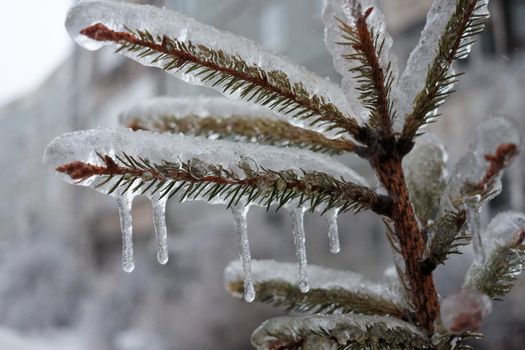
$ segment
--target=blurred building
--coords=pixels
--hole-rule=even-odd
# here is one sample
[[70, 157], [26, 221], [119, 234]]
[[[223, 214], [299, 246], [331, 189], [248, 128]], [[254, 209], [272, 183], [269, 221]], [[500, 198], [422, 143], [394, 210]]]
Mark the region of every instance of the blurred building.
[[[149, 202], [135, 201], [134, 216], [137, 270], [129, 276], [120, 271], [120, 236], [116, 205], [111, 199], [89, 190], [67, 185], [42, 166], [41, 157], [46, 146], [56, 135], [75, 130], [116, 126], [119, 111], [142, 99], [157, 95], [182, 95], [215, 94], [211, 91], [183, 84], [158, 70], [143, 67], [108, 50], [91, 53], [75, 46], [74, 52], [37, 91], [0, 109], [2, 153], [0, 157], [0, 186], [3, 199], [0, 204], [0, 344], [26, 344], [28, 349], [61, 349], [81, 348], [112, 349], [232, 349], [249, 348], [249, 334], [264, 319], [284, 312], [265, 306], [248, 304], [232, 299], [223, 289], [222, 268], [237, 256], [233, 232], [233, 222], [224, 209], [197, 203], [170, 204], [169, 215], [171, 260], [167, 266], [156, 265]], [[476, 122], [494, 113], [510, 115], [516, 119], [525, 136], [525, 102], [520, 94], [525, 88], [525, 2], [518, 0], [491, 0], [492, 14], [489, 26], [472, 56], [460, 66], [468, 72], [443, 110], [445, 117], [431, 129], [446, 140], [451, 160], [456, 160], [467, 147], [467, 138]], [[165, 0], [156, 0], [154, 4], [178, 10], [207, 23], [251, 38], [334, 81], [339, 80], [323, 42], [320, 0]], [[309, 260], [316, 264], [355, 270], [379, 280], [391, 257], [380, 223], [370, 214], [341, 217], [342, 253], [337, 256], [328, 255], [325, 223], [314, 216], [308, 218]], [[284, 213], [267, 215], [255, 210], [250, 216], [250, 232], [254, 257], [294, 261], [289, 217]], [[381, 0], [401, 63], [417, 41], [431, 0]], [[525, 314], [516, 289], [507, 302], [496, 305], [487, 349], [519, 349], [524, 340]], [[509, 187], [490, 209], [494, 212], [503, 209], [525, 210], [523, 172], [525, 168], [522, 156], [504, 181]], [[452, 262], [457, 269], [442, 269], [438, 274], [444, 293], [458, 287], [469, 259], [467, 255]]]

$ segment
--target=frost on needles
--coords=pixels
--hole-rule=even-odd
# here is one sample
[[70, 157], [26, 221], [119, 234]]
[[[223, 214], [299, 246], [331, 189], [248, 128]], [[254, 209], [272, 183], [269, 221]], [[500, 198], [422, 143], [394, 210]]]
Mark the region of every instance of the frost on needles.
[[[488, 14], [486, 0], [435, 0], [418, 44], [409, 57], [405, 70], [398, 73], [397, 60], [391, 49], [393, 42], [385, 28], [384, 17], [373, 0], [326, 0], [324, 9], [325, 43], [343, 80], [340, 87], [248, 39], [204, 25], [179, 13], [150, 6], [110, 1], [78, 1], [68, 13], [66, 25], [73, 40], [90, 51], [106, 45], [146, 66], [156, 67], [185, 82], [215, 89], [226, 97], [161, 97], [143, 101], [121, 113], [119, 129], [79, 131], [57, 137], [46, 149], [44, 162], [70, 183], [90, 187], [116, 198], [122, 225], [122, 261], [124, 270], [131, 272], [134, 268], [131, 208], [135, 196], [143, 195], [151, 199], [159, 263], [168, 263], [166, 203], [172, 198], [224, 205], [233, 215], [240, 260], [229, 265], [225, 272], [226, 288], [234, 295], [314, 315], [269, 319], [254, 332], [252, 342], [258, 349], [441, 349], [468, 348], [464, 341], [472, 336], [490, 310], [490, 300], [507, 294], [523, 269], [525, 225], [524, 214], [512, 212], [500, 214], [484, 229], [480, 224], [480, 210], [501, 191], [501, 176], [520, 150], [520, 139], [512, 122], [498, 116], [479, 124], [470, 151], [455, 165], [448, 164], [446, 151], [441, 141], [428, 134], [423, 136], [425, 124], [438, 119], [438, 107], [445, 101], [461, 74], [454, 71], [454, 61], [466, 57]], [[337, 215], [370, 209], [384, 222], [386, 235], [394, 254], [394, 282], [372, 282], [355, 272], [333, 270], [307, 264], [304, 213], [309, 210], [325, 217], [330, 252], [340, 252]], [[251, 206], [290, 211], [297, 264], [280, 263], [270, 260], [251, 261], [247, 216]], [[473, 262], [457, 292], [439, 298], [432, 272], [471, 241], [475, 251]], [[370, 163], [379, 182], [365, 179], [331, 156], [352, 153]]]

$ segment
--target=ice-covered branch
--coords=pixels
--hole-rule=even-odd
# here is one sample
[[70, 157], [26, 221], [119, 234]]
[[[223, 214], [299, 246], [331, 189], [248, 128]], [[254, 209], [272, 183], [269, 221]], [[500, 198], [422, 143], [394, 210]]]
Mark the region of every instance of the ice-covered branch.
[[368, 316], [356, 314], [347, 314], [345, 315], [307, 316], [299, 317], [280, 317], [268, 320], [256, 329], [252, 336], [252, 344], [258, 349], [270, 350], [301, 349], [305, 348], [311, 337], [321, 336], [331, 342], [331, 347], [323, 347], [327, 349], [345, 349], [349, 350], [368, 349], [428, 349], [431, 345], [425, 335], [412, 325], [394, 318], [382, 316]]
[[161, 132], [178, 133], [193, 136], [200, 136], [212, 139], [224, 139], [233, 141], [272, 145], [282, 147], [289, 146], [308, 149], [313, 151], [332, 154], [357, 151], [361, 148], [351, 140], [342, 137], [328, 138], [317, 132], [291, 125], [287, 120], [268, 110], [249, 103], [218, 98], [201, 97], [195, 98], [180, 98], [158, 97], [132, 107], [121, 115], [120, 120], [121, 124], [134, 130], [147, 130]]
[[[397, 81], [397, 58], [391, 53], [392, 39], [386, 29], [384, 18], [375, 0], [326, 0], [323, 12], [323, 20], [325, 27], [325, 45], [332, 57], [335, 68], [342, 77], [342, 87], [354, 110], [360, 115], [363, 120], [367, 120], [372, 116], [376, 118], [386, 117], [385, 113], [389, 107], [386, 88], [391, 84], [385, 84], [388, 80]], [[352, 33], [361, 34], [357, 36], [351, 35], [356, 41], [357, 46], [343, 44], [349, 42], [341, 37], [349, 35], [345, 33], [345, 29], [352, 29]], [[359, 95], [366, 97], [365, 104], [374, 100], [381, 105], [369, 106], [362, 105]], [[373, 8], [365, 17], [362, 11], [355, 13], [353, 6], [359, 6], [365, 10]], [[361, 60], [365, 65], [361, 71], [359, 68]], [[363, 86], [368, 94], [360, 94]], [[360, 80], [364, 72], [367, 79]], [[360, 30], [356, 32], [358, 21]]]
[[220, 140], [210, 140], [179, 135], [159, 134], [145, 131], [115, 130], [95, 130], [68, 134], [53, 140], [46, 153], [47, 163], [80, 184], [97, 188], [100, 192], [120, 194], [130, 191], [136, 194], [171, 196], [178, 192], [182, 194], [181, 199], [202, 199], [210, 202], [217, 201], [233, 206], [242, 201], [245, 205], [252, 204], [267, 206], [277, 204], [279, 208], [288, 204], [313, 210], [321, 208], [325, 211], [337, 207], [341, 212], [371, 209], [383, 213], [388, 212], [389, 200], [375, 193], [360, 176], [340, 163], [318, 154], [299, 150], [291, 152], [271, 146], [247, 145], [240, 150], [236, 143]]
[[513, 212], [506, 212], [498, 215], [492, 220], [482, 235], [482, 242], [484, 251], [486, 258], [484, 261], [474, 261], [468, 271], [466, 277], [464, 286], [467, 288], [475, 288], [483, 292], [492, 298], [502, 297], [509, 292], [516, 280], [522, 272], [525, 261], [525, 214]]
[[349, 3], [347, 9], [349, 22], [339, 18], [342, 40], [339, 44], [348, 49], [342, 57], [348, 61], [350, 73], [355, 74], [354, 78], [358, 84], [359, 98], [362, 103], [370, 112], [368, 124], [380, 134], [383, 138], [387, 139], [392, 136], [392, 123], [395, 116], [390, 94], [394, 78], [390, 62], [382, 62], [382, 52], [385, 47], [386, 38], [384, 32], [377, 28], [372, 27], [368, 22], [368, 17], [377, 9], [373, 7], [363, 8], [358, 0], [354, 0]]
[[405, 118], [401, 139], [409, 152], [411, 141], [416, 137], [421, 126], [433, 120], [437, 113], [437, 107], [453, 92], [452, 88], [460, 74], [456, 74], [451, 66], [455, 59], [467, 57], [473, 42], [473, 37], [482, 31], [484, 27], [483, 21], [488, 17], [487, 0], [460, 0], [456, 1], [442, 0], [435, 0], [427, 18], [427, 23], [422, 33], [420, 41], [411, 54], [397, 90], [400, 102], [400, 115]]
[[71, 36], [80, 44], [89, 49], [95, 49], [106, 44], [115, 47], [119, 51], [147, 66], [159, 67], [174, 76], [190, 83], [211, 87], [230, 97], [250, 101], [267, 107], [282, 115], [287, 116], [302, 126], [306, 126], [333, 136], [347, 131], [359, 140], [362, 135], [362, 128], [352, 116], [353, 112], [340, 88], [282, 57], [264, 49], [250, 40], [207, 26], [176, 12], [145, 5], [138, 5], [110, 1], [90, 1], [79, 3], [71, 8], [66, 25]]
[[[441, 208], [430, 230], [431, 235], [427, 245], [423, 263], [425, 270], [432, 270], [439, 264], [444, 262], [448, 254], [458, 252], [457, 248], [468, 243], [472, 237], [475, 248], [480, 246], [479, 237], [479, 212], [483, 204], [490, 200], [499, 194], [501, 190], [501, 177], [504, 169], [509, 166], [517, 154], [520, 143], [520, 137], [516, 130], [514, 123], [504, 118], [499, 117], [490, 119], [484, 122], [476, 129], [474, 141], [471, 145], [469, 151], [456, 165], [449, 179], [441, 199]], [[468, 234], [463, 228], [468, 221]]]
[[[408, 307], [399, 293], [388, 286], [366, 280], [363, 276], [355, 273], [330, 269], [317, 266], [309, 265], [307, 270], [310, 281], [310, 291], [305, 294], [300, 291], [296, 282], [296, 268], [294, 264], [277, 262], [272, 260], [262, 260], [252, 262], [252, 273], [256, 295], [256, 301], [264, 302], [302, 312], [329, 314], [349, 313], [353, 312], [371, 315], [388, 315], [402, 319], [406, 317]], [[225, 273], [226, 288], [235, 296], [242, 297], [244, 290], [244, 282], [245, 276], [239, 261], [234, 261], [226, 268]]]

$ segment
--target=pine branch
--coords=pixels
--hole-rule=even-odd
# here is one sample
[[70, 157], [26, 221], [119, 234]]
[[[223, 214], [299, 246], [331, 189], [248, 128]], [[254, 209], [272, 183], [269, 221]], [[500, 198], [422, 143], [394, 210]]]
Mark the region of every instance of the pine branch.
[[450, 73], [452, 63], [456, 59], [465, 55], [473, 41], [472, 37], [480, 33], [484, 29], [483, 21], [488, 17], [475, 11], [483, 5], [483, 1], [477, 0], [458, 0], [455, 11], [450, 18], [441, 36], [435, 58], [428, 71], [424, 87], [414, 99], [412, 112], [407, 116], [400, 139], [405, 154], [410, 150], [413, 140], [418, 134], [420, 127], [432, 121], [435, 116], [434, 112], [453, 91], [451, 88], [461, 74]]
[[71, 179], [81, 182], [94, 176], [105, 179], [96, 186], [104, 186], [112, 181], [112, 185], [106, 193], [110, 194], [118, 190], [121, 195], [128, 191], [144, 194], [158, 194], [161, 198], [166, 197], [170, 198], [180, 193], [180, 200], [193, 199], [201, 199], [211, 201], [219, 199], [225, 202], [229, 208], [241, 202], [263, 206], [268, 210], [272, 204], [277, 204], [277, 210], [291, 202], [298, 206], [306, 206], [312, 211], [322, 207], [322, 213], [337, 207], [342, 212], [350, 211], [357, 212], [368, 208], [383, 215], [388, 213], [390, 204], [389, 199], [376, 193], [370, 188], [352, 183], [320, 172], [303, 172], [299, 174], [292, 170], [274, 171], [270, 169], [261, 169], [248, 158], [242, 159], [237, 165], [244, 174], [243, 178], [219, 165], [207, 164], [196, 158], [186, 162], [166, 162], [154, 163], [146, 159], [129, 155], [125, 153], [115, 156], [116, 160], [106, 154], [98, 154], [104, 165], [97, 165], [79, 161], [75, 161], [56, 167], [57, 171], [68, 175]]
[[[308, 274], [311, 280], [309, 293], [302, 293], [296, 284], [296, 264], [280, 263], [269, 260], [252, 261], [252, 270], [256, 294], [255, 300], [292, 310], [302, 312], [320, 314], [349, 313], [353, 312], [370, 315], [388, 315], [402, 319], [407, 318], [407, 307], [398, 294], [384, 285], [365, 280], [361, 275], [351, 272], [334, 270], [312, 265], [308, 265]], [[234, 261], [225, 269], [225, 278], [228, 291], [233, 295], [242, 298], [244, 291], [244, 276], [240, 262]]]
[[423, 271], [428, 273], [432, 271], [440, 264], [444, 264], [448, 255], [460, 253], [458, 248], [469, 243], [471, 236], [463, 230], [466, 220], [466, 213], [463, 207], [463, 202], [466, 197], [478, 195], [481, 197], [480, 203], [484, 202], [488, 199], [493, 197], [493, 194], [497, 187], [496, 183], [499, 179], [503, 170], [510, 165], [518, 153], [518, 147], [514, 144], [502, 144], [498, 146], [493, 154], [486, 154], [485, 159], [489, 162], [486, 170], [478, 182], [471, 182], [467, 181], [463, 183], [459, 198], [448, 198], [454, 207], [454, 211], [446, 211], [437, 217], [430, 229], [432, 234], [429, 240], [423, 257], [422, 266]]
[[280, 317], [271, 319], [263, 323], [252, 335], [252, 344], [259, 349], [281, 350], [288, 349], [306, 349], [305, 345], [311, 337], [322, 337], [331, 341], [333, 348], [344, 350], [381, 349], [387, 350], [394, 349], [406, 350], [427, 349], [431, 347], [427, 338], [417, 328], [410, 324], [394, 318], [377, 316], [367, 316], [355, 314], [345, 315], [312, 316], [294, 317]]
[[192, 136], [199, 136], [217, 139], [225, 139], [240, 142], [247, 142], [271, 145], [281, 147], [292, 147], [305, 148], [317, 152], [327, 153], [333, 155], [357, 151], [361, 148], [351, 140], [340, 137], [335, 139], [329, 139], [319, 133], [294, 126], [285, 121], [263, 117], [258, 117], [237, 115], [228, 117], [216, 116], [203, 117], [192, 115], [185, 116], [163, 115], [155, 118], [134, 118], [128, 121], [126, 126], [134, 130], [146, 130], [159, 132], [180, 133]]
[[506, 295], [512, 288], [514, 283], [522, 272], [525, 261], [525, 228], [521, 228], [516, 232], [512, 241], [506, 244], [498, 245], [490, 251], [486, 261], [482, 264], [473, 263], [467, 273], [464, 288], [474, 288], [484, 293], [492, 298], [497, 298]]
[[380, 31], [376, 31], [367, 24], [367, 19], [374, 9], [371, 7], [367, 8], [364, 12], [360, 4], [353, 0], [352, 3], [352, 15], [355, 19], [355, 24], [350, 25], [339, 19], [340, 27], [343, 33], [341, 45], [350, 46], [354, 51], [351, 53], [342, 56], [353, 65], [349, 72], [356, 73], [356, 79], [359, 84], [360, 99], [365, 107], [370, 111], [370, 115], [368, 124], [377, 131], [385, 140], [392, 136], [392, 125], [395, 115], [390, 97], [391, 88], [394, 81], [390, 61], [386, 67], [382, 67], [380, 63], [380, 57], [385, 43], [385, 39]]
[[277, 70], [271, 71], [266, 71], [255, 65], [247, 63], [239, 56], [229, 54], [221, 50], [212, 49], [203, 45], [194, 44], [190, 41], [186, 42], [164, 36], [154, 36], [146, 30], [129, 30], [125, 32], [111, 30], [100, 22], [83, 29], [80, 33], [95, 41], [110, 42], [120, 45], [116, 52], [123, 51], [136, 54], [139, 59], [149, 59], [155, 63], [162, 63], [165, 71], [179, 71], [192, 76], [200, 81], [221, 89], [224, 94], [236, 95], [243, 99], [269, 108], [281, 114], [288, 115], [299, 120], [305, 120], [312, 126], [326, 126], [325, 132], [336, 130], [340, 132], [348, 132], [359, 141], [363, 141], [363, 129], [358, 124], [356, 120], [340, 111], [337, 107], [322, 96], [309, 93], [304, 87], [302, 83], [291, 83], [286, 73]]

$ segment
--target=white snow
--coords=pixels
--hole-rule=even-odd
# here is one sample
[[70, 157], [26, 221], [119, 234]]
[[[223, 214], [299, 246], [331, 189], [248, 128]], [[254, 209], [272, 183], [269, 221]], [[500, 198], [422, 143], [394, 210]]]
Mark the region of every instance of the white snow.
[[[276, 71], [285, 72], [292, 85], [300, 82], [310, 94], [322, 96], [328, 101], [332, 103], [342, 112], [354, 116], [352, 109], [343, 92], [338, 86], [310, 72], [303, 67], [292, 62], [287, 58], [276, 54], [262, 47], [257, 43], [243, 37], [200, 23], [195, 20], [180, 13], [147, 5], [140, 5], [121, 2], [97, 0], [93, 1], [80, 1], [71, 8], [66, 19], [66, 27], [71, 37], [80, 45], [89, 50], [95, 50], [107, 45], [115, 48], [119, 45], [111, 42], [97, 42], [79, 34], [81, 30], [99, 22], [115, 31], [126, 31], [126, 27], [135, 30], [147, 30], [154, 36], [167, 36], [187, 43], [191, 41], [195, 45], [202, 45], [215, 50], [221, 50], [227, 54], [240, 57], [249, 64], [260, 68], [266, 71]], [[194, 73], [185, 73], [170, 69], [169, 74], [194, 85], [205, 85], [223, 93], [222, 85], [214, 86], [216, 79], [204, 82]], [[146, 66], [161, 67], [165, 64], [161, 61], [154, 62], [154, 55], [142, 58], [138, 57], [138, 53], [122, 52], [122, 53]], [[294, 124], [307, 128], [308, 121], [294, 120]], [[225, 94], [231, 98], [240, 99], [239, 90], [232, 95]], [[319, 131], [325, 130], [325, 127], [315, 127], [311, 129]], [[328, 136], [335, 135], [335, 132], [326, 132]]]

